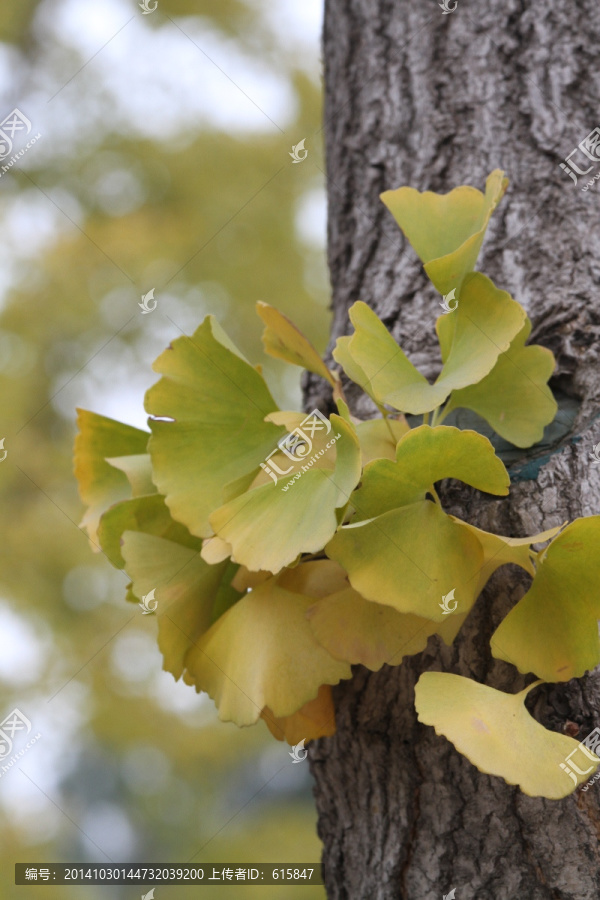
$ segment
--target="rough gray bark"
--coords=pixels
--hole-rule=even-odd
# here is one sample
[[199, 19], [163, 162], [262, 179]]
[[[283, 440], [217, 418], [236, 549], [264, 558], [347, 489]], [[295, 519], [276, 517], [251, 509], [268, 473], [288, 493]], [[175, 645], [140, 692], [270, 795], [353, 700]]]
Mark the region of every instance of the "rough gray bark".
[[[460, 0], [454, 13], [445, 16], [435, 2], [415, 3], [404, 0], [326, 0], [324, 39], [325, 81], [325, 128], [329, 208], [329, 256], [334, 308], [333, 338], [348, 331], [347, 308], [360, 297], [376, 310], [422, 371], [433, 377], [440, 367], [434, 328], [439, 299], [423, 274], [420, 263], [378, 197], [381, 191], [405, 184], [443, 192], [465, 182], [481, 188], [493, 167], [504, 168], [512, 183], [493, 219], [478, 267], [525, 306], [535, 325], [531, 340], [551, 348], [558, 359], [552, 386], [581, 402], [574, 422], [563, 412], [568, 432], [551, 452], [525, 451], [536, 462], [511, 468], [515, 482], [507, 499], [493, 499], [453, 483], [442, 499], [447, 510], [496, 533], [524, 536], [580, 516], [599, 513], [600, 468], [589, 465], [591, 445], [598, 442], [600, 323], [600, 183], [584, 193], [559, 169], [559, 162], [600, 123], [600, 79], [596, 55], [600, 34], [596, 5], [590, 0], [576, 4], [513, 0], [498, 4]], [[504, 567], [492, 578], [451, 649], [430, 638], [426, 652], [374, 674], [358, 667], [352, 680], [334, 688], [338, 734], [310, 745], [327, 891], [329, 898], [439, 900], [455, 886], [457, 900], [551, 899], [596, 900], [600, 893], [600, 786], [557, 802], [529, 798], [500, 780], [480, 773], [444, 739], [416, 721], [413, 686], [424, 669], [459, 673], [512, 693], [528, 682], [513, 666], [491, 659], [488, 640], [496, 625], [525, 592], [529, 579], [513, 567]], [[598, 671], [584, 679], [535, 690], [530, 707], [545, 726], [564, 732], [568, 720], [577, 724], [582, 737], [600, 722], [600, 675]], [[307, 405], [324, 402], [322, 383], [313, 378], [306, 383]]]

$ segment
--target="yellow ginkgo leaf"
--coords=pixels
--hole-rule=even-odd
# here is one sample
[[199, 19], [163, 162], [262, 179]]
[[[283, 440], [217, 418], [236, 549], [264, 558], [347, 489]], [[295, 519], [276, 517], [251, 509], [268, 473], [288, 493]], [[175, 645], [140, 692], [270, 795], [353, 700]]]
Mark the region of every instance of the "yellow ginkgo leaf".
[[403, 614], [388, 606], [366, 600], [351, 587], [324, 597], [308, 610], [307, 615], [315, 636], [321, 645], [335, 658], [354, 664], [361, 664], [375, 672], [385, 664], [398, 666], [403, 658], [420, 652], [426, 647], [430, 634], [443, 633], [444, 640], [450, 645], [466, 616], [450, 616], [439, 624], [412, 614]]
[[307, 702], [300, 710], [290, 716], [277, 718], [267, 706], [260, 715], [264, 720], [272, 735], [278, 740], [284, 740], [292, 746], [304, 740], [305, 742], [322, 737], [334, 735], [336, 727], [335, 714], [330, 685], [321, 685], [316, 698]]
[[381, 409], [387, 404], [402, 412], [417, 414], [428, 412], [443, 404], [451, 392], [478, 382], [492, 370], [500, 354], [507, 350], [525, 321], [525, 311], [507, 293], [496, 288], [490, 280], [478, 272], [467, 276], [461, 288], [459, 306], [452, 315], [440, 317], [437, 327], [443, 347], [443, 369], [432, 385], [413, 365], [374, 311], [362, 302], [356, 302], [348, 312], [356, 331], [351, 337], [339, 339], [333, 354], [348, 376], [363, 388]]
[[493, 655], [515, 665], [523, 673], [532, 672], [549, 682], [567, 681], [580, 676], [600, 664], [600, 640], [598, 630], [600, 615], [600, 515], [577, 519], [566, 527], [538, 557], [537, 572], [529, 590], [500, 624], [491, 640]]
[[258, 302], [256, 306], [257, 313], [266, 325], [262, 338], [265, 351], [270, 355], [306, 369], [326, 379], [335, 388], [336, 380], [310, 342], [290, 320], [277, 309], [264, 302]]
[[158, 643], [164, 659], [163, 667], [178, 679], [184, 671], [187, 653], [210, 627], [215, 618], [242, 596], [229, 585], [236, 568], [227, 562], [209, 566], [200, 556], [198, 551], [169, 540], [136, 531], [125, 531], [122, 550], [126, 571], [132, 580], [133, 594], [141, 598], [152, 590], [157, 603], [156, 614], [158, 621]]
[[487, 421], [501, 437], [519, 447], [529, 447], [542, 439], [545, 426], [552, 422], [557, 412], [557, 404], [547, 383], [555, 368], [555, 359], [550, 350], [537, 345], [524, 346], [531, 330], [531, 324], [528, 318], [521, 331], [514, 338], [509, 348], [499, 356], [494, 367], [480, 382], [452, 392], [445, 410], [445, 414], [460, 407], [471, 409]]
[[464, 276], [474, 268], [491, 215], [505, 192], [508, 182], [502, 170], [496, 169], [487, 177], [485, 194], [470, 186], [464, 185], [456, 188], [445, 194], [438, 194], [430, 191], [420, 192], [408, 186], [384, 192], [381, 197], [421, 260], [430, 279], [440, 293], [445, 294], [459, 287]]
[[74, 469], [81, 498], [88, 508], [80, 524], [85, 527], [92, 543], [97, 551], [97, 530], [101, 515], [112, 505], [132, 496], [131, 486], [125, 473], [107, 462], [107, 458], [144, 454], [151, 434], [133, 427], [82, 409], [77, 409], [78, 433], [75, 440], [74, 453]]
[[322, 684], [334, 684], [352, 675], [350, 666], [333, 658], [316, 640], [306, 616], [307, 609], [314, 603], [314, 599], [284, 590], [273, 578], [246, 594], [219, 619], [188, 653], [185, 681], [208, 693], [215, 701], [221, 719], [243, 726], [255, 723], [266, 707], [276, 719], [293, 715], [309, 701], [315, 699]]
[[580, 747], [572, 738], [548, 730], [531, 717], [525, 707], [525, 697], [540, 681], [513, 695], [507, 694], [459, 675], [436, 672], [424, 672], [415, 687], [415, 704], [420, 722], [434, 727], [438, 735], [443, 735], [482, 772], [501, 777], [511, 785], [518, 785], [525, 794], [559, 800], [571, 793], [578, 784], [588, 779], [600, 761], [590, 763], [588, 755], [586, 768], [590, 770], [573, 781], [564, 768], [567, 758]]
[[380, 459], [387, 459], [394, 460], [396, 456], [396, 447], [399, 440], [411, 430], [403, 415], [398, 418], [388, 418], [386, 422], [382, 417], [355, 423], [355, 427], [361, 450], [361, 458], [363, 467], [373, 460]]
[[232, 546], [232, 558], [252, 571], [267, 570], [276, 573], [293, 562], [302, 553], [312, 553], [322, 550], [324, 545], [333, 535], [338, 525], [337, 510], [347, 504], [360, 476], [360, 452], [358, 440], [352, 426], [334, 414], [331, 418], [331, 432], [318, 460], [304, 455], [298, 463], [287, 459], [295, 474], [286, 474], [281, 480], [255, 487], [216, 510], [210, 517], [210, 524], [218, 536]]
[[498, 495], [508, 494], [510, 480], [505, 467], [488, 439], [474, 431], [458, 429], [454, 427], [422, 425], [408, 431], [398, 442], [394, 462], [386, 459], [376, 460], [366, 466], [361, 479], [361, 485], [352, 497], [352, 503], [361, 519], [377, 516], [389, 510], [421, 500], [436, 482], [449, 477], [460, 480], [482, 491]]
[[438, 621], [450, 612], [443, 605], [443, 597], [454, 590], [455, 609], [460, 615], [468, 612], [477, 596], [478, 581], [476, 576], [483, 563], [483, 552], [478, 539], [457, 520], [451, 520], [437, 504], [424, 500], [388, 512], [371, 520], [341, 527], [325, 548], [327, 555], [339, 563], [348, 573], [351, 586], [366, 599], [392, 607], [398, 611]]
[[498, 535], [482, 530], [471, 524], [459, 519], [455, 519], [471, 531], [478, 539], [482, 547], [484, 558], [484, 563], [477, 577], [479, 584], [478, 593], [497, 569], [506, 564], [515, 564], [533, 576], [535, 575], [535, 568], [533, 562], [534, 553], [531, 549], [532, 545], [543, 543], [555, 537], [563, 526], [558, 526], [541, 533], [522, 538], [514, 538]]

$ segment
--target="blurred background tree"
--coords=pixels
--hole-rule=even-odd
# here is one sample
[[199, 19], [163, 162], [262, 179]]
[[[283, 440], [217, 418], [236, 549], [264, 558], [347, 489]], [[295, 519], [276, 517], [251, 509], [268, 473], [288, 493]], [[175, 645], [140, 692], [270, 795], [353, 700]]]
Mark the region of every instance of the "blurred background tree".
[[[125, 578], [92, 550], [77, 525], [82, 514], [70, 463], [77, 405], [144, 427], [143, 393], [156, 380], [151, 362], [181, 332], [189, 333], [211, 312], [252, 362], [261, 364], [281, 406], [301, 408], [299, 383], [262, 352], [255, 301], [265, 300], [289, 314], [321, 351], [326, 346], [329, 324], [327, 279], [323, 253], [325, 222], [320, 118], [319, 1], [269, 3], [265, 0], [160, 0], [156, 12], [145, 16], [135, 0], [21, 0], [0, 9], [0, 119], [17, 106], [42, 136], [0, 179], [1, 265], [0, 312], [0, 434], [8, 457], [0, 464], [0, 650], [1, 718], [18, 706], [43, 737], [0, 781], [0, 878], [2, 898], [29, 896], [32, 890], [13, 886], [15, 861], [315, 862], [321, 859], [307, 765], [292, 765], [286, 745], [273, 742], [263, 723], [244, 731], [218, 723], [212, 702], [162, 672], [153, 619], [124, 603]], [[325, 896], [322, 888], [266, 888], [272, 898]], [[153, 287], [158, 308], [144, 316], [137, 303]], [[309, 157], [295, 165], [288, 153], [304, 137]], [[140, 895], [135, 887], [111, 888], [115, 900]], [[219, 897], [241, 897], [251, 889], [220, 887]], [[77, 889], [83, 898], [106, 896], [100, 886]], [[197, 889], [177, 887], [178, 898], [197, 896]], [[56, 885], [52, 900], [73, 894]]]

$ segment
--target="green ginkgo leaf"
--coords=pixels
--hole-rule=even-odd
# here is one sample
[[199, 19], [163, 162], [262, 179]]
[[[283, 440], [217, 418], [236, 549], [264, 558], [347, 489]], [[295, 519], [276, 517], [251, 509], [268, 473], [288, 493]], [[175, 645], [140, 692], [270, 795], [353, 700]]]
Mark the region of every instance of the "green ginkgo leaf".
[[[442, 349], [443, 369], [434, 384], [430, 384], [408, 359], [376, 314], [364, 303], [357, 301], [348, 312], [356, 332], [342, 346], [342, 354], [335, 348], [333, 356], [344, 368], [348, 377], [357, 378], [360, 385], [380, 407], [387, 404], [403, 412], [418, 414], [430, 411], [443, 404], [451, 392], [479, 381], [492, 370], [500, 354], [508, 349], [512, 340], [520, 330], [525, 319], [525, 311], [507, 292], [498, 290], [489, 279], [479, 273], [474, 273], [465, 278], [458, 307], [452, 315], [440, 317], [437, 324]], [[348, 356], [357, 368], [347, 367]]]
[[422, 261], [430, 279], [440, 293], [445, 294], [459, 287], [464, 276], [474, 268], [491, 215], [506, 190], [508, 181], [501, 170], [496, 169], [487, 177], [485, 194], [470, 186], [460, 186], [445, 194], [438, 194], [428, 191], [420, 192], [409, 186], [384, 192], [381, 198]]
[[308, 370], [326, 379], [332, 386], [336, 385], [336, 380], [310, 342], [288, 318], [275, 308], [264, 302], [258, 302], [256, 306], [257, 313], [266, 325], [262, 338], [265, 351], [270, 355]]
[[125, 561], [121, 552], [121, 541], [125, 531], [139, 531], [173, 541], [200, 552], [202, 543], [200, 539], [191, 535], [184, 525], [173, 520], [162, 496], [156, 493], [140, 496], [115, 504], [102, 515], [98, 528], [98, 540], [103, 551], [113, 565], [118, 568], [125, 568]]
[[501, 623], [491, 639], [493, 656], [513, 664], [523, 673], [533, 672], [548, 682], [568, 681], [580, 676], [600, 663], [600, 643], [597, 621], [600, 617], [600, 516], [575, 519], [539, 554], [537, 572], [529, 590]]
[[152, 435], [148, 447], [152, 459], [153, 479], [175, 519], [184, 523], [194, 535], [205, 537], [212, 533], [208, 520], [210, 513], [223, 503], [225, 486], [256, 470], [284, 433], [283, 429], [263, 420], [277, 407], [261, 375], [242, 358], [212, 317], [208, 316], [192, 337], [180, 337], [154, 362], [154, 369], [164, 376], [146, 393], [145, 408], [152, 417], [169, 418], [173, 421], [150, 420]]
[[341, 679], [351, 677], [350, 665], [333, 659], [316, 640], [306, 616], [307, 609], [314, 603], [314, 599], [284, 590], [273, 577], [248, 593], [218, 619], [188, 653], [184, 680], [209, 694], [215, 700], [221, 720], [233, 721], [240, 726], [250, 725], [257, 721], [266, 707], [275, 719], [293, 715], [309, 701], [315, 699], [322, 684], [337, 684]]
[[338, 523], [336, 510], [345, 506], [360, 477], [360, 448], [353, 427], [335, 414], [331, 416], [331, 432], [325, 437], [331, 446], [322, 448], [323, 455], [314, 461], [307, 455], [294, 465], [294, 473], [283, 476], [279, 481], [260, 485], [241, 495], [211, 514], [210, 523], [216, 534], [232, 546], [232, 559], [253, 571], [266, 570], [276, 573], [291, 563], [302, 553], [312, 553], [321, 550], [334, 533]]
[[537, 345], [524, 346], [531, 330], [531, 324], [528, 318], [524, 326], [512, 342], [509, 349], [500, 355], [493, 369], [478, 383], [452, 392], [445, 413], [460, 407], [471, 409], [487, 421], [501, 437], [519, 447], [529, 447], [542, 439], [545, 426], [553, 420], [558, 408], [547, 382], [554, 371], [555, 359], [550, 350]]
[[163, 667], [178, 679], [184, 671], [187, 653], [210, 627], [217, 615], [223, 613], [242, 596], [229, 585], [235, 569], [228, 561], [212, 567], [202, 560], [198, 551], [182, 544], [153, 535], [134, 531], [124, 531], [122, 549], [126, 571], [132, 580], [133, 592], [139, 599], [153, 591], [153, 597], [156, 602], [156, 615], [158, 622], [158, 643], [164, 660]]
[[384, 664], [399, 665], [403, 658], [420, 652], [426, 647], [430, 634], [441, 633], [446, 643], [451, 644], [466, 616], [450, 615], [439, 623], [411, 614], [403, 614], [390, 607], [366, 599], [349, 587], [338, 592], [324, 597], [308, 610], [307, 616], [317, 640], [334, 658], [354, 664], [361, 664], [374, 671], [378, 671]]
[[113, 504], [132, 496], [131, 486], [124, 472], [107, 462], [107, 458], [144, 454], [150, 437], [149, 433], [83, 409], [77, 409], [78, 434], [75, 439], [74, 452], [74, 470], [81, 498], [88, 508], [80, 525], [86, 529], [91, 540], [97, 551], [97, 530], [101, 515]]
[[421, 425], [407, 432], [397, 444], [395, 461], [384, 459], [373, 461], [365, 467], [359, 489], [353, 494], [352, 503], [361, 519], [377, 516], [395, 508], [422, 500], [435, 482], [448, 478], [458, 479], [482, 491], [498, 495], [508, 494], [510, 480], [504, 465], [498, 457], [488, 439], [474, 431], [458, 429], [454, 427]]
[[[436, 672], [425, 672], [420, 677], [415, 689], [415, 704], [420, 722], [434, 727], [437, 734], [445, 737], [482, 772], [501, 777], [509, 784], [518, 785], [525, 794], [559, 800], [571, 793], [577, 785], [561, 767], [568, 756], [578, 749], [578, 743], [571, 738], [548, 730], [531, 717], [525, 706], [525, 697], [539, 681], [513, 696], [459, 675]], [[579, 777], [578, 784], [591, 776], [587, 773]], [[590, 771], [595, 771], [597, 764], [592, 764]]]
[[436, 621], [444, 619], [443, 597], [454, 591], [455, 608], [460, 615], [468, 612], [477, 596], [477, 574], [483, 563], [483, 553], [479, 540], [457, 521], [449, 518], [437, 504], [425, 500], [395, 509], [368, 521], [342, 527], [324, 549], [327, 554], [347, 571], [351, 586], [366, 599], [392, 607], [401, 613], [409, 613]]

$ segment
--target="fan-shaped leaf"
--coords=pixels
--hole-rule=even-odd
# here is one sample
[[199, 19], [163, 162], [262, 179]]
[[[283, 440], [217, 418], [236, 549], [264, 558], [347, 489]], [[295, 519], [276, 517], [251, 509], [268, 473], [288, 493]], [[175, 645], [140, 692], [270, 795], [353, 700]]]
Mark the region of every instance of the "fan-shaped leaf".
[[328, 442], [333, 445], [320, 451], [324, 454], [313, 466], [309, 458], [295, 465], [294, 480], [260, 485], [226, 504], [211, 515], [210, 522], [216, 534], [232, 546], [232, 558], [252, 571], [267, 570], [275, 573], [291, 563], [303, 552], [311, 553], [319, 551], [335, 532], [338, 522], [335, 509], [345, 506], [360, 476], [360, 452], [357, 438], [351, 426], [338, 416], [332, 414], [331, 421], [332, 428]]
[[524, 346], [531, 330], [531, 324], [528, 319], [511, 344], [510, 348], [499, 356], [494, 368], [478, 383], [452, 392], [446, 411], [461, 407], [471, 409], [487, 421], [501, 437], [519, 447], [529, 447], [542, 439], [545, 426], [553, 420], [557, 411], [557, 404], [547, 383], [555, 367], [554, 357], [550, 350], [537, 345]]
[[451, 520], [436, 503], [421, 501], [386, 513], [369, 521], [342, 527], [325, 548], [327, 555], [338, 562], [348, 573], [351, 586], [368, 600], [391, 606], [400, 612], [410, 613], [440, 622], [445, 614], [440, 606], [443, 595], [455, 589], [458, 613], [467, 613], [476, 598], [477, 574], [483, 563], [483, 553], [479, 541], [456, 520]]
[[210, 694], [219, 709], [219, 718], [242, 726], [255, 723], [265, 708], [277, 719], [293, 715], [309, 701], [316, 698], [321, 684], [335, 684], [351, 675], [350, 666], [333, 659], [316, 641], [306, 617], [306, 611], [315, 599], [287, 591], [278, 586], [275, 579], [270, 579], [244, 596], [227, 612], [219, 618], [188, 654], [185, 681]]
[[146, 412], [155, 417], [170, 417], [173, 421], [150, 420], [152, 436], [149, 442], [154, 480], [166, 500], [174, 518], [184, 523], [194, 535], [205, 537], [211, 534], [208, 518], [211, 512], [222, 504], [225, 486], [255, 470], [284, 433], [281, 429], [263, 419], [277, 408], [260, 374], [240, 356], [212, 317], [208, 316], [192, 337], [180, 337], [154, 362], [154, 369], [164, 376], [146, 393]]
[[262, 338], [265, 351], [270, 355], [295, 365], [300, 366], [326, 379], [332, 386], [336, 385], [336, 380], [310, 342], [288, 318], [275, 308], [266, 303], [258, 302], [256, 308], [258, 314], [266, 326]]
[[485, 194], [470, 186], [460, 186], [445, 194], [438, 194], [428, 191], [420, 192], [409, 186], [384, 192], [380, 197], [425, 265], [425, 269], [432, 282], [440, 293], [445, 294], [459, 287], [464, 276], [474, 268], [491, 214], [502, 197], [508, 184], [501, 170], [496, 169], [487, 177]]
[[361, 664], [376, 672], [384, 664], [399, 665], [404, 657], [421, 652], [425, 647], [431, 634], [440, 633], [448, 645], [453, 641], [466, 616], [448, 616], [441, 624], [415, 615], [398, 613], [395, 609], [365, 599], [352, 588], [348, 588], [324, 597], [308, 610], [307, 615], [315, 636], [321, 645], [335, 658], [354, 664]]
[[92, 542], [96, 545], [98, 523], [103, 512], [113, 504], [132, 495], [131, 487], [125, 474], [107, 462], [107, 458], [141, 454], [145, 452], [150, 435], [146, 432], [103, 416], [78, 408], [78, 433], [75, 440], [74, 453], [74, 469], [82, 501], [89, 507], [80, 524], [85, 527]]
[[164, 659], [163, 667], [178, 679], [184, 671], [187, 653], [210, 627], [215, 618], [226, 611], [241, 595], [229, 585], [235, 570], [228, 561], [212, 567], [202, 560], [198, 551], [163, 538], [134, 531], [125, 531], [122, 550], [127, 572], [132, 579], [134, 595], [141, 597], [154, 589], [157, 602], [158, 643]]
[[515, 664], [522, 673], [533, 672], [548, 682], [566, 681], [580, 676], [600, 663], [600, 644], [597, 621], [600, 617], [600, 515], [575, 520], [562, 531], [539, 556], [538, 569], [530, 589], [498, 627], [491, 640], [493, 656]]
[[277, 740], [284, 740], [292, 746], [303, 740], [308, 741], [321, 737], [330, 736], [335, 733], [335, 712], [330, 685], [321, 685], [316, 698], [307, 702], [298, 712], [286, 717], [275, 718], [268, 706], [260, 713], [271, 733]]
[[352, 497], [352, 503], [361, 519], [380, 515], [392, 509], [422, 500], [435, 482], [448, 478], [458, 479], [480, 490], [499, 495], [508, 495], [509, 477], [502, 461], [497, 457], [489, 440], [476, 432], [452, 427], [423, 425], [410, 430], [402, 437], [397, 445], [395, 462], [388, 460], [376, 460], [366, 465], [361, 481], [361, 485]]
[[[478, 382], [492, 370], [500, 354], [509, 348], [511, 341], [520, 330], [525, 319], [525, 311], [504, 291], [498, 290], [489, 279], [477, 272], [464, 279], [458, 309], [450, 316], [440, 316], [437, 326], [442, 348], [443, 368], [435, 383], [431, 385], [414, 367], [374, 312], [365, 303], [357, 302], [350, 308], [350, 317], [356, 332], [348, 339], [342, 339], [342, 352], [338, 352], [339, 340], [333, 355], [346, 371], [380, 406], [387, 404], [401, 411], [416, 414], [430, 411], [441, 405], [452, 391]], [[353, 364], [347, 366], [349, 357]]]
[[[577, 785], [561, 768], [567, 756], [579, 747], [572, 738], [547, 730], [530, 716], [524, 704], [527, 694], [537, 683], [514, 695], [506, 694], [458, 675], [435, 672], [424, 672], [415, 687], [415, 704], [420, 721], [435, 728], [437, 734], [443, 735], [481, 771], [501, 777], [510, 784], [518, 785], [527, 796], [542, 796], [551, 799], [559, 799], [571, 793]], [[579, 777], [581, 782], [590, 778], [587, 774]]]

